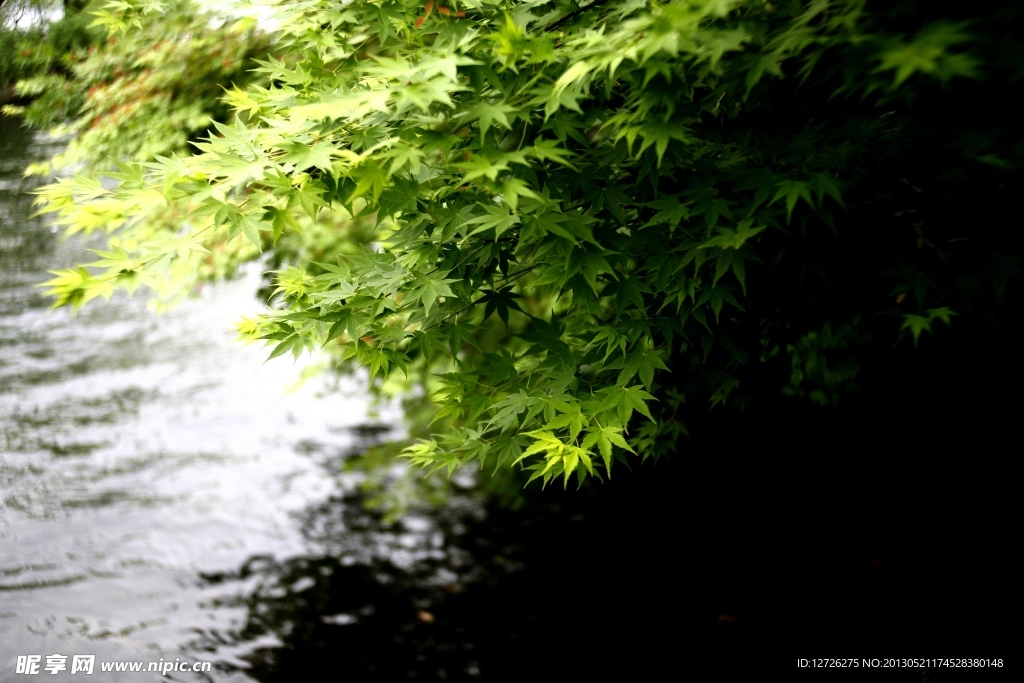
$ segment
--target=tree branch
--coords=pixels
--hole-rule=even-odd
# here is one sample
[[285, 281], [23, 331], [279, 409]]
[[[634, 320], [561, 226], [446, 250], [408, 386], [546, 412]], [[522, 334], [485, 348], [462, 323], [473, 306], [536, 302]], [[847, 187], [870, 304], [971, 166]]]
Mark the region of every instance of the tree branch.
[[606, 4], [607, 0], [595, 0], [584, 7], [582, 7], [558, 20], [545, 29], [547, 31], [551, 31], [564, 24], [571, 21], [582, 14], [586, 11], [601, 5]]

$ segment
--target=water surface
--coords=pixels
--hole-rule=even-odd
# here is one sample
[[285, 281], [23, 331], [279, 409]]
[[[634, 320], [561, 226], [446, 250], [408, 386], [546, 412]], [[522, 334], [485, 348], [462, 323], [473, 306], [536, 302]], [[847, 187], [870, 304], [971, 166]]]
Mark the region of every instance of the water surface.
[[323, 542], [302, 531], [302, 512], [358, 484], [358, 477], [342, 473], [339, 460], [379, 436], [399, 420], [397, 411], [384, 407], [372, 415], [357, 381], [323, 398], [317, 381], [288, 394], [299, 374], [291, 361], [263, 363], [267, 352], [235, 343], [231, 322], [260, 307], [253, 295], [260, 275], [254, 268], [242, 280], [208, 287], [201, 296], [162, 316], [149, 313], [145, 296], [116, 296], [108, 303], [94, 302], [75, 316], [68, 310], [51, 311], [37, 286], [50, 270], [89, 260], [85, 239], [64, 240], [44, 218], [34, 218], [30, 191], [39, 182], [20, 177], [24, 165], [54, 152], [60, 144], [27, 132], [13, 120], [0, 118], [0, 680], [12, 679], [18, 654], [96, 654], [99, 660], [211, 659], [218, 662], [217, 678], [245, 677], [244, 663], [226, 641], [245, 623], [246, 609], [224, 607], [223, 586], [203, 577], [234, 572], [257, 556], [268, 562], [324, 551]]

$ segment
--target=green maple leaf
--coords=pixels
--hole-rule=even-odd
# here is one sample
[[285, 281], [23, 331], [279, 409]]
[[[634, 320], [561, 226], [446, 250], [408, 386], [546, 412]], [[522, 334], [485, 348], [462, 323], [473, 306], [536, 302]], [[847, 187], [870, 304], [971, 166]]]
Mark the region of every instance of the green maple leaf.
[[522, 298], [522, 295], [515, 293], [510, 288], [488, 291], [477, 303], [485, 303], [484, 319], [488, 318], [492, 313], [497, 312], [498, 316], [507, 327], [509, 318], [509, 310], [523, 311], [514, 298]]
[[789, 221], [796, 205], [801, 198], [813, 209], [814, 205], [811, 194], [811, 188], [809, 184], [805, 182], [792, 180], [782, 180], [777, 185], [778, 189], [771, 201], [773, 203], [781, 199], [785, 199], [787, 214], [787, 221]]
[[264, 220], [259, 219], [253, 214], [245, 214], [237, 213], [232, 216], [230, 221], [232, 225], [231, 233], [235, 234], [239, 231], [262, 252], [262, 245], [259, 233], [262, 230], [273, 230], [272, 226]]
[[615, 410], [618, 417], [623, 425], [628, 424], [634, 410], [644, 415], [649, 419], [654, 420], [646, 405], [646, 401], [654, 400], [654, 396], [637, 386], [628, 387], [616, 386], [608, 389], [605, 398], [600, 407], [600, 411]]
[[704, 248], [718, 247], [723, 249], [738, 250], [742, 248], [746, 241], [752, 238], [764, 230], [765, 226], [753, 227], [753, 219], [746, 219], [738, 223], [735, 229], [725, 228], [719, 228], [720, 235], [709, 240], [699, 247]]
[[248, 184], [263, 179], [266, 171], [271, 166], [266, 158], [247, 159], [236, 154], [222, 154], [218, 160], [215, 171], [216, 175], [221, 178], [225, 184], [232, 188]]
[[516, 211], [519, 203], [519, 197], [535, 198], [539, 196], [521, 179], [514, 177], [509, 177], [502, 181], [501, 186], [501, 197], [512, 211]]
[[467, 115], [472, 119], [478, 120], [481, 138], [485, 137], [487, 132], [495, 122], [507, 130], [511, 130], [512, 126], [508, 116], [516, 111], [515, 107], [510, 105], [498, 102], [499, 103], [480, 102], [468, 111]]
[[666, 122], [655, 119], [651, 119], [640, 126], [636, 134], [641, 138], [640, 154], [653, 145], [657, 156], [657, 166], [661, 166], [663, 157], [671, 141], [676, 140], [684, 143], [690, 139], [688, 135], [692, 131], [679, 123], [670, 121]]
[[410, 300], [419, 300], [423, 304], [426, 316], [430, 316], [430, 311], [439, 296], [454, 297], [455, 295], [450, 287], [450, 283], [459, 282], [455, 279], [444, 279], [445, 273], [435, 272], [429, 276], [416, 278], [414, 288], [410, 294]]
[[588, 432], [581, 445], [584, 449], [590, 448], [597, 444], [607, 473], [609, 477], [613, 458], [613, 446], [617, 446], [627, 451], [635, 453], [622, 436], [622, 428], [613, 426], [599, 426], [595, 429], [588, 427]]
[[650, 349], [646, 349], [640, 352], [629, 355], [615, 383], [623, 386], [638, 373], [642, 381], [649, 391], [652, 387], [653, 377], [655, 369], [668, 370], [663, 360]]
[[645, 206], [659, 210], [643, 227], [647, 227], [663, 223], [669, 224], [670, 228], [670, 235], [677, 228], [681, 221], [688, 219], [690, 215], [690, 210], [688, 206], [682, 203], [674, 196], [647, 203]]
[[534, 157], [543, 161], [550, 160], [574, 170], [579, 170], [569, 159], [574, 153], [560, 146], [558, 141], [554, 140], [542, 140], [538, 139], [531, 148], [524, 151]]
[[332, 157], [336, 150], [330, 143], [323, 141], [310, 145], [296, 143], [286, 147], [287, 153], [280, 159], [280, 163], [293, 164], [297, 173], [311, 167], [315, 167], [327, 172], [331, 172]]
[[466, 221], [466, 225], [477, 225], [478, 227], [472, 231], [471, 235], [494, 228], [496, 238], [501, 236], [505, 232], [513, 226], [520, 223], [520, 217], [511, 212], [506, 207], [489, 205], [484, 207], [485, 215]]

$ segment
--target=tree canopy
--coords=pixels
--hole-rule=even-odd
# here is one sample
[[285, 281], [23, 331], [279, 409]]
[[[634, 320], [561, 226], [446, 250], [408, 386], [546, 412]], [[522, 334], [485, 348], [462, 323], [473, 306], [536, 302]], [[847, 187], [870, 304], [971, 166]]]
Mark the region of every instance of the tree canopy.
[[[449, 472], [471, 461], [489, 469], [523, 468], [543, 482], [610, 475], [615, 461], [668, 455], [709, 410], [756, 410], [759, 402], [786, 400], [836, 405], [887, 348], [921, 344], [950, 326], [1000, 321], [1004, 289], [1019, 273], [1020, 235], [1012, 224], [1024, 145], [1010, 103], [1024, 66], [1011, 29], [1021, 25], [1021, 10], [1010, 3], [986, 5], [954, 16], [937, 3], [852, 0], [618, 0], [303, 1], [269, 3], [267, 56], [244, 79], [224, 62], [216, 77], [237, 80], [219, 98], [229, 113], [168, 122], [185, 133], [169, 145], [107, 148], [84, 132], [114, 107], [138, 102], [134, 91], [95, 90], [72, 116], [89, 169], [43, 189], [44, 208], [71, 231], [108, 231], [111, 244], [94, 263], [57, 273], [48, 286], [58, 305], [75, 305], [143, 284], [174, 291], [266, 252], [274, 270], [272, 310], [240, 326], [248, 337], [270, 343], [270, 357], [325, 348], [339, 364], [365, 367], [376, 386], [387, 380], [420, 385], [435, 405], [434, 434], [406, 449], [416, 464]], [[175, 78], [183, 84], [215, 49], [192, 29], [181, 33], [191, 43], [164, 47], [148, 29], [168, 8], [164, 1], [112, 1], [98, 16], [113, 42], [139, 54], [131, 66], [153, 80], [184, 53], [196, 57]], [[185, 110], [156, 102], [132, 122], [146, 140], [167, 140], [146, 131], [156, 117]], [[250, 53], [244, 41], [220, 48], [239, 64]], [[187, 151], [184, 138], [219, 117], [206, 136]]]

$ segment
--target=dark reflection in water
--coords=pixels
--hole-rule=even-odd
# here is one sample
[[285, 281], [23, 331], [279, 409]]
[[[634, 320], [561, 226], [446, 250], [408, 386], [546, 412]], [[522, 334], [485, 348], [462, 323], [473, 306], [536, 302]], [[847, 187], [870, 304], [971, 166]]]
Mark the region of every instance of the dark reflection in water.
[[408, 677], [457, 680], [481, 675], [477, 652], [479, 633], [470, 633], [451, 607], [461, 593], [471, 590], [486, 573], [472, 553], [472, 542], [465, 534], [480, 518], [480, 504], [467, 492], [461, 492], [443, 512], [405, 517], [399, 524], [387, 525], [362, 506], [359, 494], [331, 498], [303, 513], [303, 529], [331, 552], [277, 561], [268, 557], [253, 557], [236, 572], [205, 577], [213, 585], [236, 588], [236, 596], [219, 601], [223, 607], [242, 606], [248, 615], [243, 628], [231, 633], [206, 633], [199, 645], [217, 652], [224, 642], [259, 644], [243, 657], [251, 667], [249, 674], [263, 681], [288, 680], [332, 665], [363, 680], [402, 680]]
[[[662, 680], [665, 665], [689, 647], [708, 647], [728, 636], [728, 626], [715, 621], [721, 607], [722, 577], [732, 560], [712, 559], [698, 572], [677, 553], [685, 546], [668, 532], [679, 523], [685, 504], [673, 497], [659, 472], [646, 467], [612, 487], [587, 485], [580, 491], [551, 490], [533, 499], [526, 510], [511, 511], [486, 504], [468, 480], [456, 481], [446, 507], [416, 510], [392, 525], [364, 506], [363, 494], [353, 488], [308, 507], [298, 517], [304, 537], [322, 552], [286, 557], [253, 556], [233, 571], [203, 574], [217, 608], [244, 614], [236, 629], [203, 629], [191, 646], [228, 665], [264, 683], [317, 679], [330, 671], [360, 681], [531, 681], [617, 673], [641, 680]], [[688, 530], [689, 542], [704, 544], [708, 536]], [[678, 636], [685, 632], [704, 640], [683, 645]], [[327, 470], [343, 456], [326, 456], [321, 461]], [[715, 578], [715, 590], [692, 583]]]

